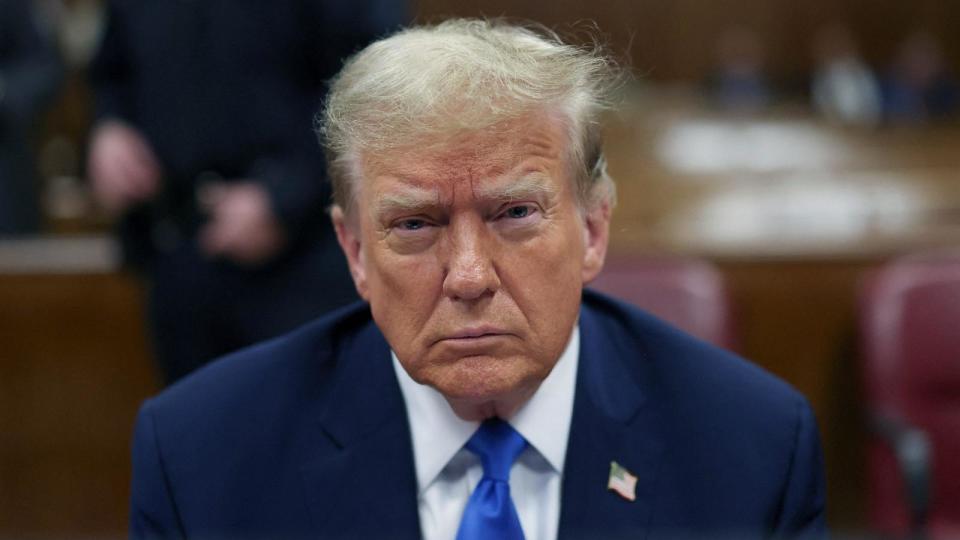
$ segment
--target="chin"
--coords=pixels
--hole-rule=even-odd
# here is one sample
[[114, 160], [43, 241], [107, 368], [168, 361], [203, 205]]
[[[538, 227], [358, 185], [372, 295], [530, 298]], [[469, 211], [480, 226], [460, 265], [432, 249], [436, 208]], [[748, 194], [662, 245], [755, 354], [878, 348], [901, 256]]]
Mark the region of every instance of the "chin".
[[459, 360], [453, 365], [445, 366], [434, 380], [428, 383], [439, 391], [449, 400], [484, 408], [488, 404], [505, 404], [518, 405], [525, 401], [536, 389], [549, 372], [541, 373], [532, 366], [517, 365], [518, 359], [496, 359], [485, 357], [467, 357]]

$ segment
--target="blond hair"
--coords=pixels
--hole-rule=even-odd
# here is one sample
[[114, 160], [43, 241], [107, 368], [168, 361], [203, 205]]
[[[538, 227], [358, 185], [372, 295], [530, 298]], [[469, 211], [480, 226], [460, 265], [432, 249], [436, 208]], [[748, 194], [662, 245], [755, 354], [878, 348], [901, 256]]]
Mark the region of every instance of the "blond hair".
[[360, 153], [381, 152], [418, 142], [437, 141], [457, 133], [484, 130], [538, 111], [558, 114], [570, 134], [569, 161], [582, 207], [603, 200], [613, 203], [615, 187], [605, 168], [599, 127], [600, 113], [610, 105], [610, 96], [621, 76], [615, 65], [598, 46], [580, 47], [564, 43], [556, 34], [545, 29], [509, 24], [499, 20], [455, 19], [436, 24], [409, 28], [373, 43], [349, 59], [332, 83], [326, 106], [317, 119], [318, 133], [327, 152], [335, 203], [348, 213], [353, 204], [353, 183], [360, 179]]

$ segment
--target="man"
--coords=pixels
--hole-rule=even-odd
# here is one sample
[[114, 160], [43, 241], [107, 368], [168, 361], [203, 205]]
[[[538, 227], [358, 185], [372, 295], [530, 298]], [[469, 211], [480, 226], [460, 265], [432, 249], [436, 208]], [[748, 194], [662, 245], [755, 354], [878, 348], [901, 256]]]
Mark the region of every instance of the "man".
[[404, 31], [371, 45], [350, 60], [334, 82], [321, 126], [334, 182], [333, 221], [357, 289], [367, 303], [347, 308], [285, 337], [221, 360], [144, 405], [135, 435], [131, 533], [134, 537], [491, 538], [640, 538], [651, 536], [815, 537], [824, 534], [821, 466], [815, 423], [804, 399], [782, 382], [730, 354], [693, 339], [623, 303], [581, 290], [603, 267], [614, 188], [604, 166], [596, 123], [613, 78], [609, 63], [594, 52], [566, 45], [553, 36], [490, 21], [457, 20]]
[[92, 132], [88, 165], [93, 190], [102, 206], [122, 217], [120, 232], [127, 261], [144, 272], [148, 286], [148, 309], [155, 355], [165, 382], [171, 383], [213, 358], [288, 331], [325, 312], [357, 300], [331, 227], [321, 209], [329, 200], [323, 156], [317, 151], [311, 121], [324, 93], [326, 81], [340, 69], [342, 59], [402, 22], [406, 4], [398, 0], [286, 0], [271, 2], [226, 0], [176, 1], [111, 0], [108, 4], [107, 30], [91, 71], [97, 102], [97, 121]]
[[40, 233], [42, 226], [42, 214], [40, 204], [40, 185], [36, 174], [33, 148], [38, 124], [44, 109], [54, 98], [62, 81], [63, 67], [53, 38], [47, 34], [36, 13], [32, 2], [28, 0], [0, 0], [0, 237]]

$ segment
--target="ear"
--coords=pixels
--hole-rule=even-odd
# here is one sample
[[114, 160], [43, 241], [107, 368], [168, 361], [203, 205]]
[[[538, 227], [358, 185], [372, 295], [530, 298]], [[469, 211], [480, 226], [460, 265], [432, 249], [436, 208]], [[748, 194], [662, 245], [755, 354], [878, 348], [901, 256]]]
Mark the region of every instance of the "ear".
[[609, 227], [612, 210], [610, 201], [604, 200], [595, 204], [584, 216], [584, 230], [585, 242], [584, 259], [582, 269], [582, 280], [585, 285], [592, 281], [602, 270], [604, 264], [609, 238]]
[[334, 205], [331, 209], [331, 217], [338, 241], [346, 257], [351, 274], [357, 291], [361, 298], [368, 300], [368, 293], [365, 262], [361, 247], [361, 239], [359, 225], [356, 220], [346, 217], [340, 205]]

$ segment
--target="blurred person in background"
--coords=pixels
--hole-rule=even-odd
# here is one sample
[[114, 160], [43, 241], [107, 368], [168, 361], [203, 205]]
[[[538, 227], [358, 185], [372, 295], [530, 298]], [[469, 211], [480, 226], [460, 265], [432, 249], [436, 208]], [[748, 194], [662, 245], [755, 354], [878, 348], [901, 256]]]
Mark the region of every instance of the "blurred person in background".
[[0, 236], [40, 232], [42, 222], [39, 201], [39, 187], [32, 148], [32, 136], [45, 106], [51, 102], [61, 83], [63, 70], [56, 43], [37, 18], [31, 0], [0, 0]]
[[324, 209], [329, 203], [324, 157], [317, 147], [311, 120], [321, 105], [326, 81], [338, 71], [343, 58], [404, 21], [407, 6], [394, 0], [328, 0], [151, 2], [114, 0], [109, 3], [106, 33], [91, 69], [97, 112], [88, 155], [88, 173], [96, 198], [106, 209], [121, 216], [120, 236], [127, 262], [144, 271], [148, 279], [148, 310], [156, 356], [166, 383], [171, 383], [212, 358], [254, 342], [280, 334], [324, 312], [357, 298]]
[[948, 67], [941, 48], [935, 37], [928, 32], [918, 31], [908, 36], [901, 44], [890, 72], [883, 82], [883, 101], [885, 118], [895, 122], [919, 122], [941, 119], [954, 115], [960, 105], [960, 86]]
[[734, 112], [749, 113], [764, 109], [770, 104], [772, 94], [765, 71], [766, 53], [764, 44], [755, 32], [745, 27], [736, 26], [726, 29], [720, 36], [717, 46], [716, 65], [708, 83], [711, 100], [717, 107]]
[[816, 35], [813, 46], [816, 65], [811, 88], [813, 104], [818, 112], [826, 118], [843, 124], [858, 125], [874, 125], [878, 123], [882, 115], [880, 89], [876, 78], [870, 68], [860, 56], [856, 43], [848, 28], [839, 24], [831, 24], [821, 29]]

